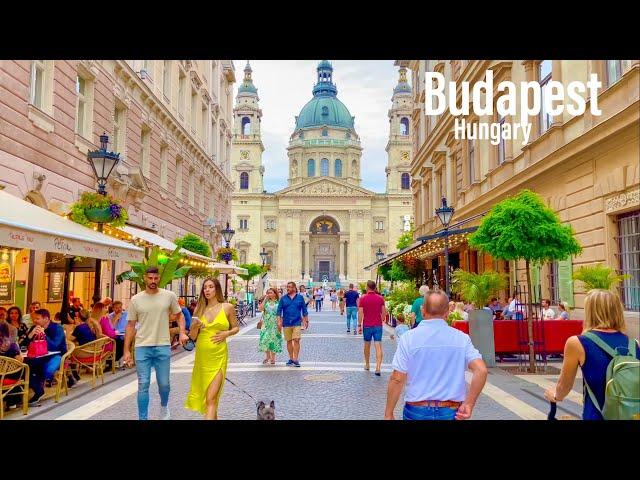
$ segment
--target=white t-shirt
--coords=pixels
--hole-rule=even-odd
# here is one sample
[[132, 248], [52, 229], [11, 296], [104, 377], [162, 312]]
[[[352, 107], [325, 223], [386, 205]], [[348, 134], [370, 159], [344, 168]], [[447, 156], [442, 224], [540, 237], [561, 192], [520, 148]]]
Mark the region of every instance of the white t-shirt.
[[158, 288], [158, 293], [154, 294], [148, 294], [145, 290], [132, 297], [128, 310], [128, 321], [137, 321], [136, 325], [137, 329], [135, 343], [135, 347], [148, 346], [157, 346], [170, 345], [169, 322], [169, 315], [180, 313], [181, 311], [176, 294], [170, 291], [164, 289]]
[[556, 316], [554, 310], [551, 308], [547, 308], [549, 309], [543, 309], [542, 311], [543, 319], [546, 320], [552, 320], [556, 318]]

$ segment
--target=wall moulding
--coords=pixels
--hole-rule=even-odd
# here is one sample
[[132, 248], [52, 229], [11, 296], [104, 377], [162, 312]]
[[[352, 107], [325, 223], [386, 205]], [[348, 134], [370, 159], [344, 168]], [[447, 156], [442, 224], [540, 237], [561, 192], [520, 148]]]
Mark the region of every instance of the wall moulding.
[[611, 196], [605, 199], [605, 213], [610, 214], [615, 213], [635, 207], [640, 207], [640, 188], [636, 187], [625, 192]]

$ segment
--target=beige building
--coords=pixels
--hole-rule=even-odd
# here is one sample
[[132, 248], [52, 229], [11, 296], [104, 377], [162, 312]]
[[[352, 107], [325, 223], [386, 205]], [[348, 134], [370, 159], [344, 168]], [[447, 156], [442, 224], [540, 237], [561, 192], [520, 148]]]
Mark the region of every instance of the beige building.
[[[550, 298], [554, 304], [565, 300], [575, 307], [573, 318], [583, 318], [584, 291], [571, 281], [572, 272], [581, 265], [604, 263], [634, 277], [622, 285], [620, 291], [634, 334], [638, 336], [638, 312], [640, 308], [640, 270], [638, 253], [640, 242], [640, 195], [639, 106], [640, 64], [638, 60], [567, 61], [555, 60], [490, 60], [476, 61], [454, 60], [398, 61], [412, 70], [414, 79], [413, 118], [414, 129], [411, 172], [417, 239], [432, 234], [442, 228], [434, 212], [444, 195], [455, 209], [453, 223], [474, 217], [488, 210], [497, 202], [525, 188], [538, 192], [559, 215], [562, 221], [571, 224], [584, 250], [582, 254], [565, 262], [554, 262], [534, 271], [534, 283], [541, 285], [543, 297]], [[447, 110], [439, 116], [425, 116], [425, 72], [441, 72], [448, 81], [475, 83], [484, 79], [489, 68], [493, 71], [494, 85], [507, 79], [518, 85], [523, 81], [535, 81], [543, 85], [554, 79], [566, 86], [573, 81], [587, 82], [591, 73], [595, 73], [603, 86], [597, 93], [597, 103], [603, 115], [593, 115], [587, 101], [586, 113], [574, 117], [567, 113], [553, 117], [543, 110], [538, 116], [528, 118], [533, 127], [529, 142], [522, 146], [522, 138], [501, 141], [496, 145], [482, 139], [455, 139], [454, 118]], [[511, 285], [524, 282], [524, 265], [496, 261], [468, 248], [462, 234], [452, 250], [451, 261], [456, 266], [475, 272], [490, 268], [509, 272]], [[442, 281], [444, 271], [441, 245], [429, 244], [414, 250], [419, 258], [432, 263]], [[517, 118], [487, 117], [475, 118], [472, 113], [465, 120], [473, 122], [515, 123]], [[477, 226], [481, 218], [475, 218], [463, 227]], [[457, 90], [459, 106], [461, 90]]]
[[[220, 228], [230, 217], [230, 167], [232, 108], [232, 85], [235, 80], [233, 63], [226, 60], [54, 60], [13, 61], [0, 61], [0, 186], [7, 192], [57, 213], [64, 213], [83, 191], [96, 191], [96, 181], [86, 153], [98, 148], [99, 137], [104, 131], [110, 138], [110, 149], [119, 153], [121, 160], [109, 179], [107, 190], [126, 205], [132, 226], [154, 232], [169, 240], [189, 232], [197, 233], [215, 246], [221, 243]], [[50, 267], [46, 266], [47, 254], [24, 250], [12, 253], [15, 267], [13, 303], [24, 309], [30, 300], [39, 300], [54, 312], [60, 310], [60, 301], [49, 302]], [[113, 289], [115, 275], [129, 268], [121, 262], [103, 262], [102, 294], [126, 300], [132, 292], [128, 281]], [[89, 264], [85, 269], [72, 272], [71, 290], [88, 305], [93, 291], [93, 267]], [[179, 284], [171, 287], [179, 292]]]
[[240, 263], [261, 263], [260, 252], [266, 250], [272, 269], [271, 280], [281, 283], [290, 280], [300, 281], [333, 282], [363, 281], [372, 277], [362, 269], [374, 260], [378, 249], [385, 253], [395, 250], [396, 241], [412, 218], [412, 208], [409, 175], [411, 155], [411, 88], [406, 79], [406, 70], [401, 69], [399, 82], [393, 93], [392, 107], [389, 112], [390, 132], [388, 145], [387, 188], [385, 193], [376, 193], [361, 187], [362, 147], [354, 125], [354, 118], [337, 96], [337, 89], [332, 79], [333, 69], [329, 61], [321, 61], [317, 68], [317, 82], [313, 90], [313, 97], [301, 110], [287, 148], [289, 162], [288, 187], [273, 193], [267, 193], [263, 186], [264, 167], [262, 163], [263, 144], [261, 140], [260, 125], [262, 115], [257, 90], [253, 83], [251, 67], [247, 63], [244, 80], [238, 91], [234, 113], [235, 122], [232, 155], [232, 176], [235, 186], [232, 203], [233, 226], [236, 231], [233, 241], [239, 252]]

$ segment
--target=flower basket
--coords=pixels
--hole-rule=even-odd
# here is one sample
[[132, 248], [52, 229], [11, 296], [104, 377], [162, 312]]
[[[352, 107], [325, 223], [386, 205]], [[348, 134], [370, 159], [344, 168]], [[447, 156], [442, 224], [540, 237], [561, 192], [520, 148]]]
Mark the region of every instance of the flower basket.
[[88, 220], [94, 223], [109, 223], [112, 219], [111, 215], [111, 211], [109, 207], [104, 208], [95, 208], [85, 209], [84, 212]]
[[227, 262], [232, 260], [236, 261], [238, 260], [237, 251], [231, 248], [222, 247], [217, 250], [216, 255], [216, 259], [220, 261], [221, 260]]
[[77, 223], [90, 227], [92, 223], [109, 224], [115, 227], [124, 226], [129, 217], [126, 209], [116, 202], [112, 197], [90, 192], [84, 192], [79, 200], [72, 205], [71, 219]]

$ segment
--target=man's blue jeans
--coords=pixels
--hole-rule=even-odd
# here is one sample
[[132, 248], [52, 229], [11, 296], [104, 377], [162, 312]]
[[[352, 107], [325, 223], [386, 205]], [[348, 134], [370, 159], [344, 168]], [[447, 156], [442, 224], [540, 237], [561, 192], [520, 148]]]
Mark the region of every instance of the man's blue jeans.
[[52, 380], [60, 367], [61, 355], [54, 355], [35, 359], [29, 362], [31, 374], [30, 383], [30, 387], [33, 389], [36, 396], [42, 396], [44, 393], [44, 380]]
[[139, 420], [148, 420], [149, 390], [151, 375], [152, 366], [156, 372], [156, 378], [161, 401], [161, 406], [167, 406], [169, 397], [170, 387], [170, 364], [171, 352], [169, 344], [160, 346], [144, 346], [135, 348], [136, 362], [136, 366], [138, 378], [138, 393], [137, 397]]
[[357, 327], [357, 325], [358, 307], [346, 307], [346, 314], [347, 330], [351, 330], [351, 326], [353, 323], [353, 330], [355, 331]]
[[405, 404], [403, 412], [403, 420], [455, 420], [456, 409], [449, 407], [429, 407], [409, 405]]

